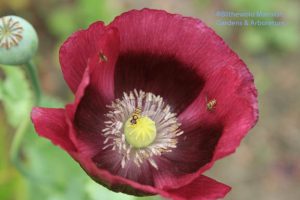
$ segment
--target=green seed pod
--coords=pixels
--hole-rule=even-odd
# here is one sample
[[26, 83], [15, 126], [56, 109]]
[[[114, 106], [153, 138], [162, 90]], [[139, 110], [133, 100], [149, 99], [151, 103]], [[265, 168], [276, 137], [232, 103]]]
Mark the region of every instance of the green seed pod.
[[15, 16], [5, 16], [0, 18], [0, 64], [15, 65], [25, 64], [29, 62], [36, 52], [38, 45], [38, 39], [37, 34], [31, 24], [22, 18]]

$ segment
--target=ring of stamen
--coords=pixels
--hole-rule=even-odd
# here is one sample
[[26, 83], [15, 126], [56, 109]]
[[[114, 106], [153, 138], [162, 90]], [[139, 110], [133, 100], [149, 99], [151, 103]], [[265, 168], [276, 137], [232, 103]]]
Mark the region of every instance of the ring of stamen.
[[176, 114], [171, 112], [170, 106], [164, 103], [163, 98], [150, 92], [146, 93], [141, 91], [134, 90], [128, 94], [124, 92], [122, 99], [116, 99], [111, 105], [107, 105], [109, 111], [106, 115], [107, 120], [104, 122], [106, 127], [101, 131], [105, 138], [103, 149], [109, 149], [117, 152], [122, 156], [121, 165], [123, 169], [128, 162], [132, 162], [139, 166], [140, 166], [146, 161], [150, 163], [154, 168], [159, 169], [153, 156], [159, 156], [166, 152], [170, 152], [177, 146], [177, 137], [184, 133], [180, 129], [180, 125], [177, 121]]

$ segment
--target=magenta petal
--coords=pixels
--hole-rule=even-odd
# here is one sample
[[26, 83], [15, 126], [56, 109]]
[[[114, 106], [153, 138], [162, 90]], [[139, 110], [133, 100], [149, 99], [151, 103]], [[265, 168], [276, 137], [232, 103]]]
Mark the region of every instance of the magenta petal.
[[107, 149], [99, 152], [93, 159], [93, 160], [97, 165], [99, 168], [104, 169], [108, 171], [112, 174], [116, 175], [132, 180], [144, 185], [149, 185], [153, 186], [153, 176], [150, 172], [152, 168], [148, 162], [144, 162], [139, 168], [133, 161], [127, 163], [125, 167], [123, 169], [121, 166], [122, 156], [118, 151], [108, 150]]
[[86, 92], [87, 87], [90, 85], [90, 71], [91, 71], [89, 67], [86, 68], [81, 81], [75, 94], [75, 99], [73, 104], [69, 104], [66, 109], [68, 114], [69, 114], [69, 117], [73, 120], [75, 116], [76, 111], [79, 104], [84, 96]]
[[[197, 98], [179, 117], [180, 122], [183, 124], [183, 129], [187, 132], [192, 130], [202, 124], [220, 123], [223, 127], [223, 132], [217, 146], [215, 153], [215, 159], [218, 159], [233, 152], [238, 146], [241, 140], [256, 123], [258, 118], [257, 99], [257, 95], [252, 76], [243, 62], [239, 60], [234, 67], [230, 66], [216, 70], [209, 80], [206, 83], [202, 93]], [[207, 102], [211, 99], [215, 99], [217, 103], [212, 111], [207, 110]]]
[[88, 58], [97, 52], [98, 46], [97, 48], [98, 43], [101, 39], [104, 32], [104, 26], [103, 22], [96, 22], [90, 26], [87, 30], [81, 30], [76, 32], [66, 40], [62, 46], [61, 46], [59, 54], [61, 67], [62, 67], [62, 71], [65, 79], [73, 93], [75, 93], [79, 84], [80, 84], [84, 71], [87, 66]]
[[[238, 57], [213, 30], [197, 19], [171, 14], [164, 11], [156, 10], [144, 9], [140, 11], [134, 10], [123, 14], [115, 19], [109, 26], [119, 28], [121, 44], [120, 49], [120, 58], [117, 64], [116, 71], [116, 92], [119, 97], [122, 90], [132, 90], [133, 88], [142, 89], [146, 91], [152, 91], [161, 95], [169, 101], [175, 101], [170, 103], [175, 109], [179, 113], [200, 94], [215, 72], [227, 68], [232, 68], [240, 72], [245, 71], [246, 67]], [[236, 75], [247, 76], [247, 72]], [[184, 71], [179, 71], [181, 67]], [[225, 79], [219, 76], [221, 80]]]
[[[101, 112], [105, 105], [101, 104], [98, 108], [98, 102], [101, 102], [102, 98], [97, 94], [99, 93], [94, 94], [96, 98], [92, 98], [93, 101], [91, 101], [86, 105], [84, 99], [89, 98], [90, 96], [89, 88], [91, 87], [91, 72], [92, 65], [91, 67], [89, 63], [88, 66], [85, 70], [82, 80], [76, 92], [75, 97], [74, 103], [66, 106], [66, 112], [67, 114], [66, 119], [68, 126], [69, 134], [71, 139], [78, 150], [87, 157], [91, 157], [99, 151], [102, 147], [102, 135], [94, 131], [95, 129], [91, 132], [89, 128], [90, 128], [89, 123], [94, 116], [89, 113], [85, 112], [88, 110], [83, 110], [81, 105], [83, 104], [85, 105], [90, 107], [92, 111], [96, 111], [96, 113]], [[82, 129], [82, 127], [87, 127], [87, 129]]]
[[203, 86], [203, 82], [201, 78], [196, 75], [194, 71], [190, 69], [183, 63], [171, 56], [163, 55], [159, 56], [154, 54], [140, 53], [121, 53], [116, 65], [115, 80], [115, 89], [117, 97], [121, 97], [124, 92], [129, 92], [135, 89], [140, 90], [162, 96], [167, 104], [171, 106], [173, 112], [179, 113], [197, 97]]
[[102, 149], [102, 141], [103, 137], [101, 133], [103, 127], [104, 115], [106, 111], [106, 105], [110, 103], [114, 98], [114, 68], [115, 62], [118, 56], [119, 48], [119, 41], [118, 30], [111, 28], [107, 28], [103, 34], [101, 39], [97, 45], [98, 50], [90, 57], [80, 84], [75, 95], [75, 102], [67, 106], [67, 109], [71, 123], [74, 123], [73, 128], [74, 126], [73, 137], [77, 142], [78, 148], [82, 149], [92, 157], [92, 154], [97, 152]]
[[92, 90], [94, 89], [96, 94], [100, 95], [104, 102], [111, 103], [115, 99], [114, 94], [114, 80], [115, 66], [117, 59], [119, 55], [119, 47], [120, 43], [118, 30], [114, 28], [107, 28], [101, 39], [98, 43], [98, 49], [95, 53], [91, 58], [89, 62], [89, 66], [91, 69], [91, 84]]
[[[167, 194], [163, 191], [158, 189], [151, 186], [140, 184], [139, 182], [133, 181], [111, 173], [105, 169], [102, 169], [97, 166], [90, 158], [82, 154], [78, 153], [73, 155], [74, 159], [76, 159], [90, 176], [97, 182], [116, 192], [122, 192], [138, 196], [142, 196], [161, 193], [159, 194]], [[111, 158], [114, 159], [116, 158]]]
[[[182, 127], [185, 132], [189, 132], [193, 131], [203, 124], [218, 124], [222, 126], [222, 132], [216, 145], [213, 152], [213, 156], [210, 162], [203, 166], [194, 174], [188, 175], [179, 180], [174, 186], [180, 186], [185, 184], [199, 175], [212, 166], [216, 160], [221, 158], [234, 152], [239, 145], [242, 139], [256, 123], [258, 118], [257, 99], [257, 95], [252, 76], [246, 68], [245, 64], [240, 60], [237, 60], [236, 65], [234, 66], [223, 67], [216, 70], [207, 81], [201, 93], [189, 107], [179, 116], [179, 120], [182, 124]], [[217, 103], [212, 110], [207, 110], [207, 103], [212, 99], [216, 99]]]
[[222, 198], [229, 192], [231, 188], [228, 186], [214, 180], [208, 177], [201, 175], [200, 177], [196, 179], [192, 182], [191, 183], [180, 188], [179, 189], [167, 190], [168, 194], [168, 197], [174, 200], [216, 200], [220, 198]]
[[129, 91], [135, 89], [141, 89], [162, 96], [168, 104], [172, 106], [173, 110], [179, 113], [198, 95], [202, 88], [204, 83], [203, 75], [208, 69], [202, 66], [202, 62], [207, 49], [203, 47], [207, 45], [207, 39], [210, 38], [211, 31], [206, 31], [207, 28], [201, 21], [194, 19], [171, 14], [157, 10], [144, 9], [140, 11], [130, 11], [116, 18], [109, 26], [118, 28], [121, 42], [120, 49], [120, 56], [117, 63], [115, 78], [116, 95], [120, 97], [123, 91]]
[[59, 146], [67, 151], [67, 152], [76, 151], [75, 147], [69, 138], [68, 131], [68, 127], [65, 118], [65, 113], [64, 109], [46, 108], [40, 108], [36, 107], [32, 109], [31, 116], [32, 121], [34, 125], [36, 131], [39, 135], [48, 139], [52, 141], [54, 144]]
[[165, 153], [155, 159], [161, 169], [153, 171], [155, 186], [159, 188], [171, 188], [180, 187], [180, 184], [184, 182], [184, 178], [182, 179], [186, 175], [190, 176], [190, 178], [194, 178], [199, 175], [190, 175], [196, 172], [203, 167], [213, 159], [214, 152], [222, 132], [223, 132], [222, 128], [217, 125], [206, 126], [197, 128], [193, 131], [184, 134], [179, 137], [178, 140], [177, 148], [170, 152]]
[[[257, 120], [257, 98], [252, 76], [245, 65], [240, 59], [224, 42], [216, 33], [199, 20], [170, 14], [163, 11], [144, 9], [140, 11], [130, 11], [115, 19], [110, 25], [119, 28], [121, 42], [119, 59], [116, 68], [116, 92], [119, 97], [122, 90], [142, 89], [159, 94], [168, 100], [172, 107], [179, 113], [186, 108], [178, 118], [185, 133], [193, 132], [203, 124], [216, 124], [222, 127], [222, 132], [214, 145], [209, 151], [211, 162], [206, 164], [195, 173], [178, 179], [174, 187], [179, 187], [193, 180], [211, 166], [215, 160], [231, 153], [235, 150], [246, 133], [253, 127]], [[216, 107], [211, 110], [207, 109], [207, 103], [214, 99], [218, 102]], [[186, 85], [197, 85], [200, 87], [191, 89]], [[183, 69], [184, 73], [178, 70], [174, 77], [174, 69]], [[193, 74], [197, 76], [199, 81], [189, 81], [194, 79]], [[184, 106], [177, 110], [178, 104]], [[185, 82], [179, 80], [184, 77]], [[168, 67], [169, 64], [176, 67]], [[176, 101], [171, 103], [170, 99]]]

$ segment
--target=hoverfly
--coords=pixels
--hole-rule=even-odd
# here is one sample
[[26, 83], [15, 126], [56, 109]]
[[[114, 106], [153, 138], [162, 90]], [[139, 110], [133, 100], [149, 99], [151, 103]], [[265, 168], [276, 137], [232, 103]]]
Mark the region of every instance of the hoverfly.
[[136, 107], [133, 113], [132, 112], [132, 117], [130, 121], [131, 123], [131, 125], [133, 125], [137, 124], [137, 120], [141, 117], [141, 110], [142, 112], [141, 108], [137, 107], [137, 109]]
[[99, 58], [99, 63], [102, 62], [107, 62], [108, 60], [107, 56], [103, 53], [101, 52], [98, 54]]
[[207, 96], [206, 99], [206, 107], [208, 111], [213, 111], [214, 110], [217, 103], [217, 100], [216, 99], [212, 99], [208, 101]]

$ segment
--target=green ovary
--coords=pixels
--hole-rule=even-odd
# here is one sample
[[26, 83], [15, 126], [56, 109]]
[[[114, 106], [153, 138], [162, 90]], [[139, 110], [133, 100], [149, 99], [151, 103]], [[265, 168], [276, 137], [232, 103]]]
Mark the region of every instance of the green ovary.
[[156, 127], [155, 122], [148, 117], [144, 116], [142, 116], [135, 120], [135, 123], [132, 123], [132, 118], [129, 118], [126, 122], [124, 126], [124, 130], [126, 141], [134, 147], [137, 148], [143, 148], [148, 146], [155, 140], [156, 136]]

